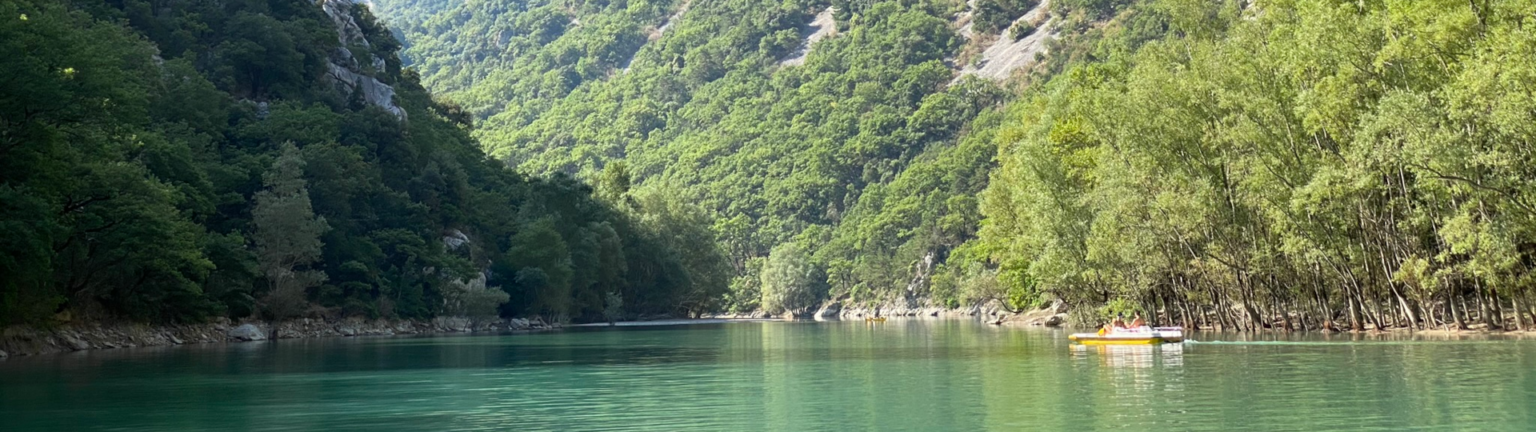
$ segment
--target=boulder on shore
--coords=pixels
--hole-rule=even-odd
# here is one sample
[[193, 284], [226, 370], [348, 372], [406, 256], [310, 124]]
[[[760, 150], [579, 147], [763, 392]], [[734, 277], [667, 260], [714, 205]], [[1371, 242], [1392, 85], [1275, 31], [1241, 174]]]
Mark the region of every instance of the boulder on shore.
[[1058, 313], [1046, 319], [1043, 325], [1047, 327], [1059, 327], [1064, 324], [1067, 315], [1064, 313]]
[[230, 330], [227, 335], [230, 339], [242, 341], [256, 341], [265, 340], [268, 338], [261, 329], [252, 324], [244, 324]]
[[815, 312], [812, 317], [816, 320], [835, 320], [839, 318], [842, 308], [840, 302], [834, 300], [824, 305]]
[[92, 348], [91, 344], [73, 335], [65, 335], [64, 340], [66, 345], [73, 350], [78, 351], [87, 350]]

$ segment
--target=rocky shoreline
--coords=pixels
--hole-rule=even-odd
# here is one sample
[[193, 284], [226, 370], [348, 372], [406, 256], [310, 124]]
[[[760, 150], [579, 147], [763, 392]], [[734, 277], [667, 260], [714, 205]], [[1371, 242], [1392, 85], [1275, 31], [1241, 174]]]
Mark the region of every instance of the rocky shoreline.
[[[199, 324], [153, 325], [137, 323], [97, 323], [67, 324], [52, 328], [14, 326], [0, 330], [0, 360], [12, 356], [27, 356], [90, 350], [195, 344], [234, 343], [282, 339], [367, 336], [384, 336], [408, 334], [452, 334], [459, 333], [537, 331], [561, 327], [537, 320], [492, 318], [439, 317], [429, 320], [368, 320], [359, 318], [331, 319], [308, 318], [277, 322], [253, 321], [235, 322], [224, 319]], [[824, 320], [861, 320], [871, 316], [949, 319], [979, 319], [994, 325], [1030, 326], [1061, 326], [1066, 315], [1055, 307], [1013, 314], [994, 302], [963, 308], [953, 308], [919, 303], [845, 307], [841, 302], [833, 301], [793, 318]], [[727, 319], [763, 319], [780, 318], [761, 311], [751, 313], [706, 315], [700, 318]]]
[[12, 356], [27, 356], [88, 350], [196, 344], [230, 343], [285, 339], [362, 336], [386, 336], [404, 334], [449, 334], [458, 333], [535, 331], [556, 328], [560, 325], [519, 318], [506, 319], [498, 318], [439, 317], [429, 320], [367, 320], [359, 318], [337, 319], [299, 319], [274, 323], [258, 321], [236, 322], [221, 320], [201, 324], [153, 325], [134, 323], [106, 323], [68, 324], [49, 329], [24, 326], [8, 327], [0, 331], [0, 360]]
[[910, 304], [891, 303], [868, 306], [845, 306], [839, 301], [830, 301], [814, 310], [792, 316], [776, 316], [760, 310], [748, 313], [730, 314], [714, 314], [706, 317], [720, 319], [767, 319], [780, 318], [826, 320], [859, 320], [871, 317], [939, 318], [944, 319], [975, 318], [996, 325], [1037, 326], [1059, 326], [1065, 323], [1066, 316], [1064, 306], [1059, 304], [1052, 307], [1017, 313], [1007, 311], [999, 302], [995, 301], [964, 308], [957, 308], [914, 302]]

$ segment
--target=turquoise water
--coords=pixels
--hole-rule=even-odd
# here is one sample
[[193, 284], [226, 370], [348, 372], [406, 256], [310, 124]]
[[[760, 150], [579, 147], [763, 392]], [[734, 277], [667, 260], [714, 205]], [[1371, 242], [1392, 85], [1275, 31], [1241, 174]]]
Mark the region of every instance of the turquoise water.
[[891, 321], [882, 324], [777, 322], [579, 329], [532, 335], [331, 339], [87, 352], [0, 361], [0, 431], [65, 430], [171, 431], [178, 430], [358, 430], [362, 431], [511, 430], [799, 431], [812, 430], [1012, 431], [1017, 430], [1165, 430], [1198, 431], [1431, 430], [1536, 431], [1536, 341], [1297, 336], [1268, 336], [1269, 340], [1243, 341], [1244, 334], [1195, 334], [1197, 342], [1156, 347], [1072, 347], [1058, 331], [993, 327], [965, 321]]

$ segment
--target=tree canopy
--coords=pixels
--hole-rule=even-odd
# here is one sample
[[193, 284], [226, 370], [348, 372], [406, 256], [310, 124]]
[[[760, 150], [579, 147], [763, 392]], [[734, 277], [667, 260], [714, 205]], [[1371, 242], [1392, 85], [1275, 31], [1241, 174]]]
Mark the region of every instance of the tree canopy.
[[666, 209], [633, 206], [594, 195], [593, 188], [565, 176], [534, 177], [514, 172], [482, 153], [460, 108], [433, 100], [415, 71], [400, 69], [398, 40], [364, 7], [337, 0], [246, 0], [221, 2], [69, 1], [0, 0], [0, 95], [0, 298], [0, 321], [7, 323], [104, 318], [178, 323], [222, 316], [272, 315], [280, 300], [291, 300], [280, 314], [420, 318], [443, 314], [482, 314], [487, 304], [507, 315], [540, 315], [554, 319], [601, 320], [604, 293], [619, 293], [629, 314], [685, 313], [698, 285], [689, 272], [724, 272], [724, 260], [713, 242], [697, 242], [712, 229], [680, 202]]

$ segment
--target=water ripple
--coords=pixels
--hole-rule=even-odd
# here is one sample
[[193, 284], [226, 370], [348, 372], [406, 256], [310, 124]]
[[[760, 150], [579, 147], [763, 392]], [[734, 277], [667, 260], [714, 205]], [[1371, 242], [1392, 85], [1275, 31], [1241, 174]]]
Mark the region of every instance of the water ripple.
[[1060, 332], [998, 329], [964, 321], [893, 321], [883, 324], [761, 322], [639, 328], [598, 328], [538, 335], [394, 338], [283, 342], [169, 350], [108, 352], [0, 362], [0, 430], [239, 430], [262, 431], [315, 430], [415, 431], [420, 430], [767, 431], [838, 430], [1087, 430], [1274, 431], [1529, 430], [1536, 417], [1536, 343], [1527, 341], [1297, 336], [1196, 335], [1201, 342], [1164, 346], [1084, 347], [1069, 345]]

